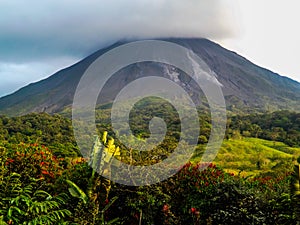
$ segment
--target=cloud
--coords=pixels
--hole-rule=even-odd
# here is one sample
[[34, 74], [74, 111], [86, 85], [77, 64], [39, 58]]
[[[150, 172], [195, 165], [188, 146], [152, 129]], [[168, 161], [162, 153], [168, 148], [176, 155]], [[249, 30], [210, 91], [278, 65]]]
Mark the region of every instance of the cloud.
[[175, 37], [204, 37], [214, 39], [221, 39], [234, 35], [236, 25], [232, 9], [233, 3], [229, 4], [230, 0], [129, 0], [99, 1], [93, 0], [89, 1], [69, 0], [55, 1], [51, 0], [9, 1], [0, 0], [0, 62], [27, 62], [42, 58], [49, 58], [61, 55], [69, 55], [82, 57], [104, 46], [120, 39], [131, 38]]
[[27, 84], [49, 76], [58, 70], [70, 65], [103, 47], [122, 39], [170, 37], [203, 37], [213, 39], [221, 39], [234, 35], [236, 25], [233, 13], [234, 3], [230, 0], [114, 0], [110, 1], [102, 0], [92, 0], [88, 1], [78, 0], [44, 0], [12, 1], [0, 0], [0, 96], [10, 93]]
[[75, 58], [63, 57], [58, 57], [60, 58], [55, 58], [48, 61], [44, 61], [24, 63], [0, 63], [0, 97], [5, 95], [10, 94], [20, 88], [30, 83], [35, 82], [47, 77], [51, 74], [55, 73], [58, 70], [64, 68], [79, 60]]

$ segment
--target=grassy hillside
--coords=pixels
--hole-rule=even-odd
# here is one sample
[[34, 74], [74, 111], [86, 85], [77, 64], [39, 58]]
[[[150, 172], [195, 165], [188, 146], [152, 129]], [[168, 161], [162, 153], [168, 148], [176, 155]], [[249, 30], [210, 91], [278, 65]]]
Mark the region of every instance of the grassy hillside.
[[[237, 173], [241, 172], [242, 175], [247, 175], [266, 174], [270, 175], [272, 173], [283, 173], [288, 170], [289, 170], [296, 158], [300, 156], [300, 148], [291, 147], [281, 142], [270, 141], [257, 138], [246, 138], [242, 137], [238, 139], [234, 139], [224, 140], [223, 144], [214, 162], [229, 172]], [[201, 153], [204, 148], [203, 144], [200, 149], [193, 159], [194, 163], [195, 162], [199, 161], [201, 157]]]

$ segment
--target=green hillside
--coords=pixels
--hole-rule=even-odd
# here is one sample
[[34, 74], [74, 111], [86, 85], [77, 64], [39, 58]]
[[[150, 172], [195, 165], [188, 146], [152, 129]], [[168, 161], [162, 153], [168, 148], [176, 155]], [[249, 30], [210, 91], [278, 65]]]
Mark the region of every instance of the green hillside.
[[[241, 137], [237, 139], [224, 140], [222, 145], [214, 162], [229, 172], [237, 173], [241, 172], [242, 175], [271, 174], [274, 173], [283, 173], [289, 170], [295, 159], [300, 156], [300, 147], [291, 147], [281, 142], [270, 141], [257, 138], [249, 138]], [[193, 161], [196, 162], [201, 159], [201, 153], [204, 149], [204, 145], [200, 146], [200, 151], [194, 156]]]

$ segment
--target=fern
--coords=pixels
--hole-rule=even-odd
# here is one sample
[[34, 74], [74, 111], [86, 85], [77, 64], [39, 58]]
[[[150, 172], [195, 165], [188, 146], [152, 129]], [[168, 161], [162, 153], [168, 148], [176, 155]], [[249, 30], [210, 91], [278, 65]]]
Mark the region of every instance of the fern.
[[8, 223], [19, 224], [56, 224], [72, 214], [70, 211], [62, 208], [65, 203], [68, 196], [65, 194], [61, 194], [55, 197], [45, 191], [41, 190], [34, 190], [33, 184], [24, 185], [21, 180], [21, 175], [14, 173], [12, 173], [3, 180], [5, 181], [0, 183], [0, 195], [1, 199], [0, 210], [0, 214], [4, 216], [2, 216], [0, 224], [6, 221], [11, 221]]
[[6, 225], [8, 224], [4, 221], [3, 216], [0, 216], [0, 225]]
[[36, 217], [30, 221], [26, 222], [28, 225], [49, 224], [57, 224], [57, 221], [60, 221], [66, 217], [71, 215], [70, 211], [69, 211], [66, 209], [58, 209], [60, 210], [56, 210], [52, 211], [45, 215], [40, 215]]

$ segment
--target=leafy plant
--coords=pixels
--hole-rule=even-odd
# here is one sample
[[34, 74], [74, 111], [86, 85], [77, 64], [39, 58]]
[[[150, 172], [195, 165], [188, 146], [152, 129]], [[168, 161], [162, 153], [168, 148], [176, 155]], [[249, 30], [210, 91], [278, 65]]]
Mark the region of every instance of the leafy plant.
[[22, 143], [20, 144], [12, 144], [7, 146], [7, 149], [5, 165], [9, 173], [17, 173], [22, 176], [22, 180], [24, 184], [29, 184], [32, 178], [38, 179], [42, 186], [43, 190], [50, 191], [56, 181], [56, 178], [62, 174], [63, 168], [62, 164], [64, 159], [60, 159], [53, 155], [53, 152], [46, 147], [42, 145], [34, 144], [26, 144]]
[[[22, 175], [15, 173], [11, 173], [13, 174], [8, 175], [0, 185], [1, 187], [0, 195], [1, 199], [0, 208], [0, 215], [2, 215], [2, 220], [7, 222], [7, 224], [57, 224], [62, 222], [72, 214], [68, 209], [64, 208], [66, 201], [68, 197], [66, 194], [60, 194], [56, 196], [53, 196], [45, 191], [34, 188], [36, 186], [31, 184], [24, 185], [22, 181]], [[38, 182], [36, 179], [32, 178], [32, 183]]]
[[291, 191], [293, 210], [297, 220], [297, 223], [300, 224], [300, 168], [299, 164], [294, 166], [294, 171], [292, 175], [291, 190]]
[[[80, 187], [70, 180], [65, 180], [69, 187], [69, 193], [74, 197], [80, 200], [75, 211], [79, 214], [74, 216], [83, 219], [79, 208], [85, 207], [89, 208], [88, 212], [92, 215], [90, 218], [86, 217], [90, 224], [111, 224], [117, 222], [118, 218], [111, 220], [108, 223], [105, 219], [104, 214], [112, 204], [116, 201], [118, 197], [114, 197], [108, 202], [108, 197], [111, 186], [110, 180], [103, 177], [94, 170], [105, 172], [110, 170], [106, 168], [109, 168], [110, 158], [115, 155], [119, 155], [119, 148], [113, 144], [113, 139], [108, 140], [107, 136], [107, 132], [105, 132], [102, 137], [102, 144], [97, 136], [93, 148], [90, 154], [89, 164], [93, 169], [89, 178], [88, 179], [88, 184], [85, 192]], [[102, 203], [106, 203], [106, 204], [101, 211], [100, 208]]]

